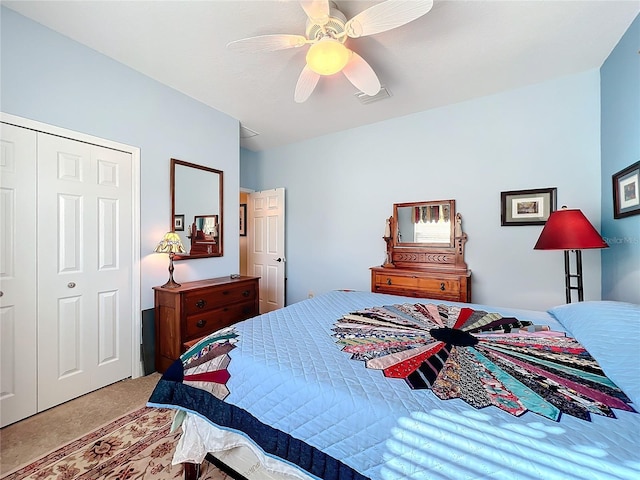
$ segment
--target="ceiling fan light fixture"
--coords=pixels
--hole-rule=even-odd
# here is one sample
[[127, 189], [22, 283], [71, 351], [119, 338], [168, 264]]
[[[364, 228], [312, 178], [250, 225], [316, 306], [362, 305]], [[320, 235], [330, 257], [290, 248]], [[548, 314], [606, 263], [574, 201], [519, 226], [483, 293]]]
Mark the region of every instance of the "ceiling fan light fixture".
[[351, 56], [351, 51], [348, 49], [339, 41], [330, 37], [325, 37], [320, 40], [309, 48], [306, 57], [306, 61], [309, 68], [320, 75], [332, 75], [341, 71], [347, 64]]

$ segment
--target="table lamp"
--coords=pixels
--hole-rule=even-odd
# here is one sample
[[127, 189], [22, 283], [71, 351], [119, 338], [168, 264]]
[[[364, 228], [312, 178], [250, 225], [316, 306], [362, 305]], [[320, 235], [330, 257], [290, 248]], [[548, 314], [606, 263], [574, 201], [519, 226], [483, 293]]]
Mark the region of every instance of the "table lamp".
[[176, 288], [182, 285], [174, 281], [173, 276], [174, 269], [173, 260], [176, 253], [187, 253], [183, 246], [180, 238], [178, 234], [172, 231], [166, 233], [155, 249], [154, 253], [168, 253], [170, 262], [169, 265], [169, 274], [170, 274], [168, 282], [164, 284], [161, 288]]
[[[583, 301], [583, 286], [581, 249], [608, 248], [607, 244], [589, 221], [579, 209], [568, 209], [564, 206], [559, 210], [551, 213], [534, 248], [544, 250], [564, 250], [565, 276], [566, 303], [571, 303], [571, 290], [578, 290], [578, 301]], [[574, 251], [576, 260], [576, 274], [570, 274], [570, 260], [569, 251]], [[571, 281], [572, 277], [577, 279], [577, 286], [572, 286]]]

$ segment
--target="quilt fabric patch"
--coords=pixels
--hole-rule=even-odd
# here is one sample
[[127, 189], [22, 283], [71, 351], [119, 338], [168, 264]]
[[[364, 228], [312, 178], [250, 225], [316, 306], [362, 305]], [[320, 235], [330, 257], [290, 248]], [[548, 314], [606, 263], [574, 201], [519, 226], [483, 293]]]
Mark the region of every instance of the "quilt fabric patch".
[[220, 400], [224, 400], [230, 393], [227, 386], [230, 375], [227, 368], [231, 360], [228, 353], [235, 348], [238, 335], [233, 327], [227, 327], [205, 338], [193, 346], [180, 357], [183, 369], [182, 382], [187, 385], [207, 391]]
[[498, 314], [459, 306], [407, 303], [362, 309], [342, 317], [334, 325], [333, 336], [344, 352], [351, 354], [352, 359], [364, 362], [367, 368], [381, 370], [386, 378], [403, 378], [411, 389], [430, 389], [441, 400], [459, 398], [476, 408], [495, 406], [515, 416], [531, 411], [555, 421], [559, 420], [562, 413], [589, 421], [594, 414], [615, 418], [612, 408], [634, 412], [629, 399], [604, 373], [596, 361], [578, 341], [562, 332], [552, 331], [545, 327]]

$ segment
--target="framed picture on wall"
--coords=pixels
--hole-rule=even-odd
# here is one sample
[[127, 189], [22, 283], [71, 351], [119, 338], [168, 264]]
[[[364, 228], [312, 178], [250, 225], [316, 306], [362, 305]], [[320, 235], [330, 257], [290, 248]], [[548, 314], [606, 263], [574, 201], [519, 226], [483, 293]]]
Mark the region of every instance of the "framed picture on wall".
[[240, 231], [240, 236], [246, 236], [246, 225], [247, 205], [245, 204], [240, 204], [239, 218], [240, 224], [239, 223]]
[[557, 207], [556, 203], [557, 187], [551, 187], [542, 189], [520, 190], [501, 192], [501, 226], [508, 226], [533, 225], [543, 225], [549, 217], [551, 213], [555, 211]]
[[614, 218], [617, 219], [633, 215], [640, 214], [640, 194], [639, 189], [640, 167], [640, 161], [616, 173], [612, 176], [613, 186]]
[[183, 214], [179, 215], [175, 215], [174, 220], [174, 231], [184, 231], [184, 222], [185, 216], [186, 215]]

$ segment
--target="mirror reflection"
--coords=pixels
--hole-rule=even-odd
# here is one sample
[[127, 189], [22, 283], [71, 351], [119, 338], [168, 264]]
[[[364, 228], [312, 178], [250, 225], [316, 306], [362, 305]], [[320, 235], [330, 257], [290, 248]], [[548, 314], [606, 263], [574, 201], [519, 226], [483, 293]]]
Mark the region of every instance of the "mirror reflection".
[[191, 242], [191, 248], [189, 252], [190, 255], [205, 255], [212, 254], [217, 251], [219, 239], [218, 219], [218, 215], [207, 215], [205, 216], [195, 216], [188, 236]]
[[179, 256], [180, 259], [196, 258], [215, 256], [222, 256], [222, 187], [223, 171], [171, 158], [172, 219], [171, 228], [178, 233], [188, 254]]
[[453, 245], [454, 239], [454, 220], [452, 216], [453, 209], [450, 201], [443, 201], [439, 202], [427, 202], [398, 204], [394, 205], [397, 224], [395, 241], [398, 246], [407, 245], [428, 245], [449, 246]]

